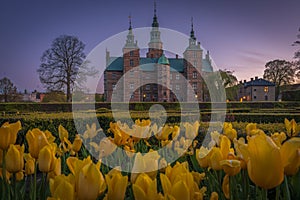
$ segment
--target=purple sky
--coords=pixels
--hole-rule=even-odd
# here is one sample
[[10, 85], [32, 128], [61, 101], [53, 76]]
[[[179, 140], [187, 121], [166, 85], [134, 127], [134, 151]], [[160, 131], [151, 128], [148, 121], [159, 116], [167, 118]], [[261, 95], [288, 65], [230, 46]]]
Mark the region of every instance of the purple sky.
[[[271, 60], [278, 59], [292, 60], [296, 48], [291, 46], [296, 39], [300, 25], [300, 0], [294, 0], [251, 0], [246, 1], [236, 0], [211, 0], [201, 1], [193, 0], [177, 1], [157, 0], [157, 11], [160, 27], [176, 30], [189, 35], [191, 15], [194, 19], [194, 28], [197, 39], [202, 44], [204, 48], [210, 50], [212, 58], [219, 68], [234, 70], [239, 80], [246, 79], [256, 76], [262, 77], [265, 63]], [[43, 90], [36, 71], [40, 64], [40, 58], [43, 52], [50, 47], [52, 41], [61, 34], [68, 34], [78, 36], [86, 45], [85, 53], [88, 54], [97, 44], [113, 35], [126, 30], [128, 26], [128, 16], [131, 12], [134, 28], [151, 26], [153, 14], [153, 1], [139, 0], [115, 1], [77, 0], [17, 1], [13, 0], [7, 1], [1, 0], [0, 5], [0, 53], [1, 67], [0, 78], [9, 77], [20, 90]], [[124, 46], [124, 42], [120, 44], [120, 48]]]

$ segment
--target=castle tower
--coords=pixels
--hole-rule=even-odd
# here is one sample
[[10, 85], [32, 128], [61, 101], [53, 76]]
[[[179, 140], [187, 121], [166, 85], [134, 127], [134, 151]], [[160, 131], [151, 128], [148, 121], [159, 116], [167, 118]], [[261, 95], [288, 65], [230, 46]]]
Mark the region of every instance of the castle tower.
[[158, 101], [163, 102], [169, 102], [170, 100], [170, 89], [169, 91], [170, 85], [170, 64], [168, 59], [163, 53], [162, 55], [158, 60], [158, 64], [157, 62], [158, 68], [157, 72], [158, 84]]
[[132, 29], [131, 16], [129, 16], [129, 26], [127, 38], [126, 42], [123, 48], [123, 62], [124, 64], [123, 73], [127, 75], [124, 76], [123, 88], [124, 86], [123, 93], [124, 102], [127, 98], [131, 101], [140, 101], [140, 94], [139, 90], [135, 90], [133, 89], [140, 85], [139, 84], [140, 79], [139, 76], [139, 70], [140, 56], [139, 49], [137, 43], [137, 41], [134, 41], [134, 37]]
[[203, 101], [203, 87], [202, 89], [203, 83], [201, 74], [202, 70], [202, 61], [203, 51], [200, 46], [200, 42], [197, 43], [193, 27], [193, 19], [191, 19], [191, 29], [189, 41], [189, 45], [186, 49], [183, 55], [184, 55], [184, 72], [188, 81], [190, 85], [193, 88], [194, 92], [186, 90], [187, 92], [187, 101], [190, 101], [196, 99], [199, 101]]
[[150, 33], [150, 41], [148, 44], [149, 50], [148, 48], [147, 57], [150, 58], [159, 58], [162, 56], [163, 52], [162, 46], [163, 44], [161, 41], [160, 37], [159, 24], [157, 19], [156, 10], [156, 4], [154, 1], [154, 14], [152, 26], [152, 29]]

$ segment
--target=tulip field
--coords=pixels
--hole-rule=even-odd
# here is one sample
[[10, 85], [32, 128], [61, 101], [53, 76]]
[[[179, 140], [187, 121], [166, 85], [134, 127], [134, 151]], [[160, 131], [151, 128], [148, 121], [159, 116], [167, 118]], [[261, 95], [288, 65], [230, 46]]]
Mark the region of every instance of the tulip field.
[[[283, 200], [300, 199], [300, 125], [293, 119], [285, 119], [283, 126], [279, 128], [275, 125], [269, 124], [270, 130], [264, 130], [260, 124], [252, 123], [247, 123], [241, 132], [236, 130], [236, 123], [226, 122], [222, 124], [216, 125], [216, 129], [204, 134], [202, 124], [197, 121], [178, 124], [169, 124], [162, 127], [149, 120], [141, 119], [130, 125], [120, 122], [110, 122], [108, 130], [103, 130], [94, 124], [87, 124], [85, 133], [73, 133], [62, 124], [56, 127], [56, 131], [42, 130], [35, 127], [29, 129], [24, 136], [23, 140], [17, 140], [23, 127], [21, 121], [1, 123], [0, 134], [0, 199], [5, 200], [15, 199], [50, 200], [94, 200], [98, 199], [117, 200], [121, 199], [152, 200], [195, 200], [208, 199], [212, 200], [223, 199], [268, 199]], [[105, 132], [106, 138], [99, 137], [101, 132]], [[163, 153], [158, 150], [164, 149]]]

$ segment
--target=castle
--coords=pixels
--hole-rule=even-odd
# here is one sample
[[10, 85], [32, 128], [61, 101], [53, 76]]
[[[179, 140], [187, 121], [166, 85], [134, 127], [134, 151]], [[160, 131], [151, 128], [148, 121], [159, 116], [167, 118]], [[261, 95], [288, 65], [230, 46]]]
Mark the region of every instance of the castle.
[[[193, 28], [193, 21], [192, 21], [189, 41], [186, 41], [188, 45], [183, 54], [183, 58], [179, 58], [177, 54], [174, 58], [167, 58], [163, 50], [163, 44], [161, 40], [158, 20], [156, 12], [156, 6], [154, 6], [154, 14], [150, 36], [150, 40], [148, 44], [148, 51], [145, 57], [140, 57], [140, 49], [135, 41], [130, 18], [127, 39], [123, 48], [123, 57], [111, 57], [108, 51], [106, 53], [106, 68], [104, 72], [104, 95], [105, 101], [111, 102], [113, 93], [115, 97], [114, 101], [149, 102], [165, 102], [188, 101], [194, 100], [199, 101], [206, 101], [208, 97], [202, 78], [203, 74], [213, 72], [210, 56], [208, 51], [203, 57], [203, 50], [200, 46], [200, 42], [197, 42]], [[193, 91], [189, 92], [187, 84]]]

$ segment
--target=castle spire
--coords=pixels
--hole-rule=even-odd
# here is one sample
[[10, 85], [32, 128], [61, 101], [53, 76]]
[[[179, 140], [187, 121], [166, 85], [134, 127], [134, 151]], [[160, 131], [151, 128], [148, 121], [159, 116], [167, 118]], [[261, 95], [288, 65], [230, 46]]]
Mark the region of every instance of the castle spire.
[[127, 30], [132, 30], [132, 23], [131, 19], [131, 15], [130, 13], [128, 17], [129, 19], [129, 29]]
[[195, 40], [196, 40], [196, 38], [194, 34], [193, 23], [193, 17], [191, 17], [191, 27], [190, 38], [191, 38]]
[[153, 20], [152, 27], [159, 27], [159, 24], [157, 19], [156, 10], [156, 1], [154, 1], [154, 15]]
[[129, 20], [129, 26], [128, 31], [127, 38], [124, 48], [137, 48], [137, 43], [138, 42], [134, 41], [134, 37], [132, 29], [131, 13], [128, 18]]

